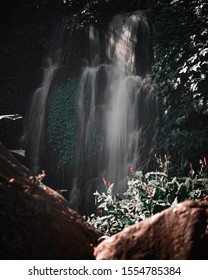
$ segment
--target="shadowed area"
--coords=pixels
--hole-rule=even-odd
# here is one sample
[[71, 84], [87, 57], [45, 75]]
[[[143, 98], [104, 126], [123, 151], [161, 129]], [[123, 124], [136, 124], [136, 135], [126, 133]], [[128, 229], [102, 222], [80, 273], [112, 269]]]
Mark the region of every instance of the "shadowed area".
[[35, 177], [31, 177], [29, 171], [23, 166], [0, 144], [0, 241], [0, 259], [93, 259], [93, 249], [98, 243], [98, 239], [101, 235], [96, 229], [85, 223], [81, 216], [69, 208], [66, 200], [59, 194], [55, 191], [37, 181]]

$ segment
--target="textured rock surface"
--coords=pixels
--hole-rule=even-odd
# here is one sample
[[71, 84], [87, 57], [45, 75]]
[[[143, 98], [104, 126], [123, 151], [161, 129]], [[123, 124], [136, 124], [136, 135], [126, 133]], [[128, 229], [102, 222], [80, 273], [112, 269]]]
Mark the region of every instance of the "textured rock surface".
[[74, 211], [67, 207], [67, 202], [60, 194], [45, 186], [41, 186], [35, 178], [31, 178], [28, 170], [23, 166], [0, 144], [0, 259], [93, 259], [93, 247], [97, 246], [97, 241], [101, 234], [93, 228], [84, 222], [82, 218]]
[[160, 259], [168, 259], [172, 260], [176, 259], [208, 259], [208, 202], [206, 201], [200, 202], [186, 201], [175, 206], [175, 207], [167, 209], [147, 220], [128, 228], [99, 244], [94, 253], [97, 260], [104, 259], [108, 260], [125, 259], [131, 260]]

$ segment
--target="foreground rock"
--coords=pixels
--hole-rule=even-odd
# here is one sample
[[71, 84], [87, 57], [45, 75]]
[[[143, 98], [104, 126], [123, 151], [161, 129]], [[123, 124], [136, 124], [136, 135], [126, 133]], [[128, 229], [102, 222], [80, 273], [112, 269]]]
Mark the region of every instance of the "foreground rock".
[[177, 205], [173, 208], [169, 208], [147, 220], [139, 223], [126, 229], [101, 243], [95, 250], [96, 259], [101, 260], [125, 260], [123, 259], [132, 260], [159, 259], [169, 260], [200, 259], [208, 259], [208, 201], [199, 202], [187, 201]]
[[84, 222], [82, 218], [74, 211], [67, 207], [67, 201], [58, 193], [47, 187], [41, 186], [35, 178], [32, 178], [28, 170], [23, 166], [0, 144], [0, 259], [93, 259], [93, 249], [98, 243], [98, 239], [101, 235], [99, 232]]

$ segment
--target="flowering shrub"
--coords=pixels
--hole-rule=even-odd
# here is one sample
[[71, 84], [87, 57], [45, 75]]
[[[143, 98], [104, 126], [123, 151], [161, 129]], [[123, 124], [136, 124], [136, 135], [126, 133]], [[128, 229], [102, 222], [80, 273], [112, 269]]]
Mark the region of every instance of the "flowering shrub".
[[122, 194], [114, 194], [113, 189], [113, 184], [109, 185], [104, 177], [103, 182], [106, 188], [106, 192], [101, 193], [97, 191], [93, 194], [95, 194], [98, 213], [90, 215], [87, 220], [92, 225], [107, 235], [111, 235], [116, 233], [129, 226], [134, 224], [139, 221], [144, 220], [157, 213], [180, 202], [190, 199], [197, 200], [208, 199], [208, 177], [206, 177], [207, 167], [206, 157], [200, 160], [201, 168], [197, 174], [190, 163], [190, 169], [186, 177], [170, 177], [168, 173], [171, 164], [170, 159], [166, 154], [164, 158], [156, 157], [159, 171], [144, 173], [140, 171], [134, 172], [131, 166], [130, 171], [130, 175], [126, 192]]

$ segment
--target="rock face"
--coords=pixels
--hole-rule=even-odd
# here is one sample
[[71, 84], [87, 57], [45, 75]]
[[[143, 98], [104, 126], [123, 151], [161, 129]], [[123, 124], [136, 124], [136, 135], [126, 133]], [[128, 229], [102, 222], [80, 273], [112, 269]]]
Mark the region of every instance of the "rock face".
[[198, 202], [190, 201], [186, 201], [168, 209], [148, 219], [128, 228], [99, 244], [94, 253], [97, 260], [134, 260], [157, 259], [171, 260], [198, 259], [208, 259], [208, 202], [206, 201]]
[[98, 238], [102, 235], [89, 225], [85, 223], [83, 219], [74, 211], [68, 208], [66, 200], [56, 192], [49, 188], [39, 183], [36, 179], [32, 177], [27, 169], [23, 166], [0, 144], [0, 259], [81, 259], [94, 259], [93, 253], [93, 249], [98, 243]]

